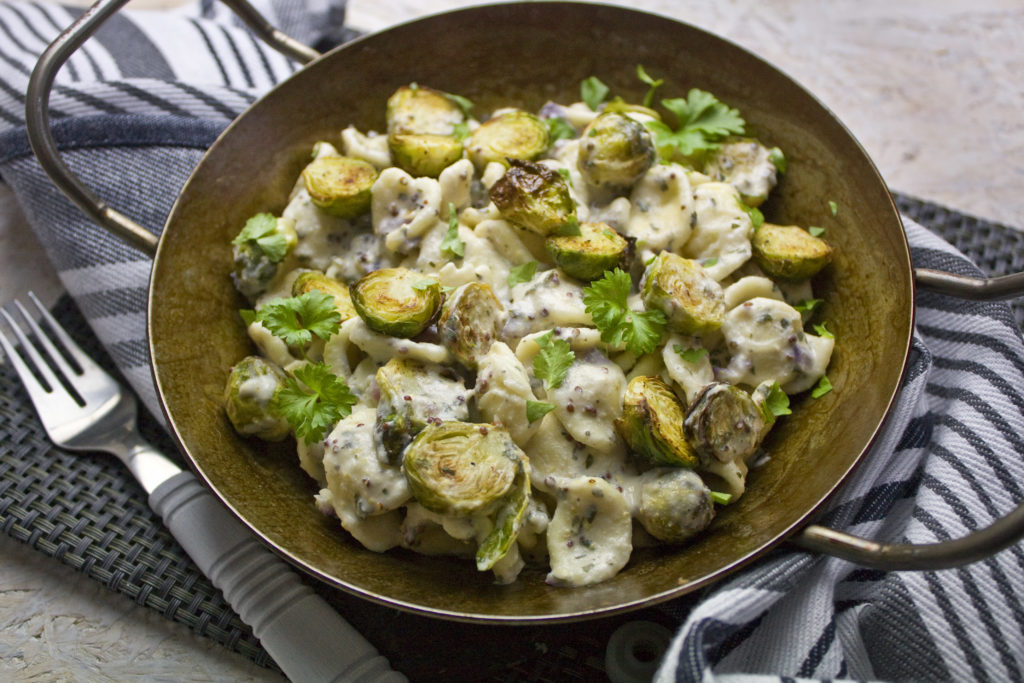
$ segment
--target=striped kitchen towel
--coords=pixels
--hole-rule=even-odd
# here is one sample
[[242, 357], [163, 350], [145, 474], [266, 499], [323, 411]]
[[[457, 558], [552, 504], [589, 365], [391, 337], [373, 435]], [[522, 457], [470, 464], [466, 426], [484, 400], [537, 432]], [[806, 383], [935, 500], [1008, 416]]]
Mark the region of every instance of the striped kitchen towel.
[[[1019, 545], [967, 568], [930, 572], [883, 573], [785, 548], [713, 588], [687, 613], [678, 613], [680, 628], [659, 668], [659, 680], [835, 679], [1024, 681], [1024, 547]], [[1024, 499], [1024, 344], [1009, 309], [1003, 304], [968, 303], [922, 292], [910, 368], [897, 405], [866, 462], [830, 504], [823, 523], [876, 540], [926, 542], [958, 537], [986, 525]], [[188, 174], [223, 127], [262, 93], [298, 67], [258, 42], [221, 6], [204, 2], [165, 12], [123, 11], [73, 58], [58, 77], [52, 101], [54, 133], [67, 163], [97, 195], [144, 226], [160, 227]], [[160, 415], [148, 365], [144, 326], [149, 259], [96, 227], [54, 188], [33, 158], [23, 129], [24, 91], [37, 55], [77, 13], [53, 4], [0, 1], [0, 178], [12, 189], [69, 292], [153, 414]], [[255, 3], [275, 25], [308, 44], [327, 45], [342, 38], [343, 0], [260, 0]], [[906, 223], [916, 265], [966, 273], [977, 270], [946, 243], [912, 221]]]

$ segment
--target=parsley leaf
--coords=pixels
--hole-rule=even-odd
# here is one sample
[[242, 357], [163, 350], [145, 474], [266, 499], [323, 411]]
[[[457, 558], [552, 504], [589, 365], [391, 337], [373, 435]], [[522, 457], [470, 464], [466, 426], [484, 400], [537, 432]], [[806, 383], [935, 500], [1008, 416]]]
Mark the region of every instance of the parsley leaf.
[[532, 423], [540, 419], [549, 412], [553, 410], [556, 407], [550, 403], [531, 400], [526, 400], [526, 413], [528, 422]]
[[813, 328], [818, 335], [819, 336], [825, 338], [834, 338], [834, 334], [826, 328], [826, 323], [822, 322], [824, 323], [814, 325]]
[[643, 107], [651, 107], [656, 90], [664, 83], [664, 79], [654, 79], [647, 73], [642, 65], [638, 64], [636, 71], [638, 78], [644, 83], [650, 86], [648, 91], [643, 98]]
[[773, 424], [778, 416], [791, 415], [790, 402], [789, 397], [781, 388], [777, 382], [773, 382], [770, 387], [761, 408], [769, 424]]
[[567, 122], [564, 118], [556, 116], [546, 119], [546, 124], [548, 129], [549, 139], [552, 144], [558, 140], [565, 139], [571, 139], [576, 136], [576, 132], [572, 125]]
[[673, 131], [667, 124], [659, 121], [650, 121], [645, 124], [654, 134], [656, 146], [664, 158], [672, 158], [674, 151], [684, 156], [689, 156], [698, 151], [714, 149], [722, 138], [730, 134], [743, 134], [745, 123], [737, 110], [727, 106], [710, 93], [694, 88], [689, 91], [686, 99], [678, 98], [662, 100], [661, 104], [678, 118], [679, 128]]
[[456, 209], [454, 203], [449, 203], [449, 213], [448, 228], [441, 242], [440, 249], [442, 254], [455, 258], [463, 258], [465, 254], [465, 246], [458, 234], [458, 218]]
[[769, 160], [775, 167], [778, 172], [784, 174], [787, 172], [787, 161], [782, 150], [777, 147], [773, 147], [769, 152]]
[[817, 308], [824, 301], [821, 299], [811, 298], [804, 301], [793, 306], [795, 310], [802, 313], [807, 312], [811, 312]]
[[816, 386], [812, 391], [811, 396], [817, 399], [827, 394], [832, 391], [833, 387], [827, 375], [822, 375], [822, 376]]
[[716, 503], [720, 505], [727, 505], [731, 502], [733, 497], [732, 494], [714, 491], [710, 491], [710, 497], [713, 503]]
[[832, 216], [837, 216], [838, 210], [838, 205], [835, 201], [829, 200], [828, 205]]
[[469, 125], [465, 122], [458, 122], [453, 125], [453, 135], [457, 141], [462, 142], [468, 138], [470, 134]]
[[706, 348], [701, 347], [691, 348], [686, 348], [678, 344], [674, 344], [673, 349], [683, 360], [689, 363], [696, 363], [702, 359], [708, 353]]
[[438, 284], [438, 280], [431, 278], [424, 278], [417, 281], [410, 285], [411, 288], [417, 291], [424, 291], [428, 289], [433, 286]]
[[272, 400], [272, 408], [291, 424], [296, 436], [311, 444], [323, 439], [328, 429], [350, 413], [357, 400], [345, 382], [330, 372], [328, 366], [322, 363], [304, 365], [296, 369], [292, 376], [288, 376]]
[[765, 220], [763, 213], [756, 207], [749, 206], [744, 203], [738, 198], [736, 200], [740, 208], [750, 217], [753, 228], [755, 231], [761, 227]]
[[248, 243], [253, 243], [273, 262], [280, 262], [287, 253], [289, 242], [288, 237], [278, 231], [278, 219], [269, 213], [259, 213], [249, 218], [241, 231], [231, 242], [236, 245], [242, 245]]
[[334, 297], [319, 291], [313, 290], [295, 297], [274, 299], [266, 303], [256, 314], [256, 320], [260, 321], [270, 332], [290, 345], [299, 346], [309, 343], [314, 335], [325, 340], [338, 331], [342, 319], [335, 306]]
[[601, 341], [618, 346], [622, 345], [637, 356], [653, 351], [659, 342], [667, 321], [665, 316], [660, 310], [634, 311], [629, 308], [627, 299], [632, 285], [630, 275], [617, 267], [614, 271], [606, 271], [603, 277], [584, 289], [583, 298], [586, 312], [590, 314], [601, 335]]
[[569, 368], [575, 360], [575, 355], [567, 341], [554, 338], [552, 331], [548, 332], [535, 339], [540, 349], [539, 353], [533, 358], [533, 368], [535, 376], [543, 381], [549, 389], [557, 388], [564, 380]]
[[465, 116], [469, 116], [474, 105], [472, 101], [460, 95], [449, 93], [445, 93], [445, 96], [460, 108]]
[[610, 91], [609, 87], [606, 85], [595, 76], [591, 76], [583, 80], [580, 87], [581, 98], [591, 110], [596, 111], [607, 96]]
[[825, 233], [825, 228], [820, 227], [816, 226], [809, 226], [808, 231], [811, 236], [818, 237]]
[[528, 282], [533, 278], [536, 272], [538, 265], [538, 261], [530, 261], [511, 268], [507, 280], [508, 286], [511, 288], [518, 284]]

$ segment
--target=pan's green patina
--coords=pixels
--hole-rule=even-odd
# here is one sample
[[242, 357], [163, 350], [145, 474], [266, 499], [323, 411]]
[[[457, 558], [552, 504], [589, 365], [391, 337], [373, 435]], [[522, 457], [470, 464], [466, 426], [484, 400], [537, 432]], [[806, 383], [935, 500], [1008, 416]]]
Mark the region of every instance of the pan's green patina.
[[[719, 579], [799, 530], [860, 460], [885, 419], [904, 372], [913, 326], [913, 277], [909, 249], [896, 208], [877, 170], [850, 133], [813, 97], [777, 70], [733, 44], [678, 22], [622, 8], [566, 3], [528, 3], [471, 8], [420, 20], [360, 39], [320, 58], [268, 94], [229, 127], [196, 168], [167, 221], [153, 267], [149, 324], [154, 373], [172, 428], [199, 475], [263, 539], [298, 566], [329, 583], [380, 603], [448, 619], [513, 623], [573, 620], [625, 611], [675, 597]], [[536, 110], [547, 100], [576, 101], [580, 81], [594, 74], [629, 100], [640, 100], [647, 88], [636, 76], [636, 64], [666, 80], [660, 92], [677, 97], [697, 86], [740, 110], [756, 135], [786, 151], [788, 170], [763, 212], [775, 222], [826, 226], [837, 257], [815, 284], [825, 302], [821, 314], [838, 339], [829, 374], [835, 390], [819, 399], [802, 397], [769, 438], [770, 461], [750, 474], [747, 494], [719, 514], [709, 531], [687, 546], [635, 551], [627, 568], [607, 583], [577, 590], [546, 586], [543, 571], [527, 569], [513, 586], [495, 586], [490, 573], [476, 573], [471, 563], [394, 551], [379, 555], [363, 548], [314, 506], [315, 484], [299, 469], [292, 443], [272, 446], [238, 437], [222, 412], [221, 395], [229, 366], [251, 350], [237, 311], [247, 305], [231, 284], [231, 240], [248, 217], [260, 211], [280, 212], [315, 140], [337, 140], [344, 126], [383, 130], [384, 101], [397, 87], [414, 81], [466, 96], [486, 111], [506, 103]]]

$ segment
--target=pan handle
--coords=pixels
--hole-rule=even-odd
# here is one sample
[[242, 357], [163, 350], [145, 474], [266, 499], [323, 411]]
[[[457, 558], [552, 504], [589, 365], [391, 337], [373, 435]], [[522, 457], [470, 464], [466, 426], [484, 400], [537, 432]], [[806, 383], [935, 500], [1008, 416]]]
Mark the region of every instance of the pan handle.
[[919, 268], [914, 270], [915, 280], [918, 285], [934, 292], [971, 300], [1001, 300], [1024, 296], [1024, 273], [1020, 273], [986, 278], [977, 278], [959, 275], [937, 270]]
[[[26, 94], [26, 126], [30, 144], [43, 169], [58, 188], [89, 217], [113, 234], [139, 249], [151, 257], [155, 255], [159, 238], [131, 219], [111, 207], [89, 190], [61, 159], [50, 125], [49, 108], [50, 95], [57, 72], [76, 50], [112, 15], [124, 6], [130, 0], [98, 0], [44, 50], [31, 74]], [[246, 0], [221, 0], [239, 16], [256, 35], [280, 52], [302, 63], [307, 63], [319, 57], [320, 53], [272, 27]]]
[[1024, 538], [1024, 503], [1014, 510], [987, 527], [954, 540], [928, 544], [882, 544], [818, 525], [809, 525], [798, 535], [791, 539], [792, 543], [806, 550], [834, 556], [868, 567], [890, 571], [909, 570], [935, 570], [963, 566], [989, 557]]

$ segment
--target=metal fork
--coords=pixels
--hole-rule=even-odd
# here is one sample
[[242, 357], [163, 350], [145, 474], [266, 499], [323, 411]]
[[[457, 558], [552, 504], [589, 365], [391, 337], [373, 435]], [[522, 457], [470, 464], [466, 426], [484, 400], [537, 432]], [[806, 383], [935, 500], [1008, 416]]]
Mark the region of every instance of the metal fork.
[[[28, 294], [42, 327], [18, 300], [0, 309], [0, 315], [12, 332], [9, 336], [0, 326], [0, 346], [23, 383], [51, 440], [63, 449], [111, 452], [124, 462], [149, 495], [149, 503], [198, 566], [222, 592], [284, 672], [292, 681], [406, 681], [404, 676], [391, 670], [387, 660], [331, 607], [302, 582], [292, 568], [262, 545], [203, 484], [140, 438], [136, 424], [137, 410], [135, 398], [86, 354], [59, 325], [33, 293]], [[16, 309], [21, 324], [8, 308]]]

